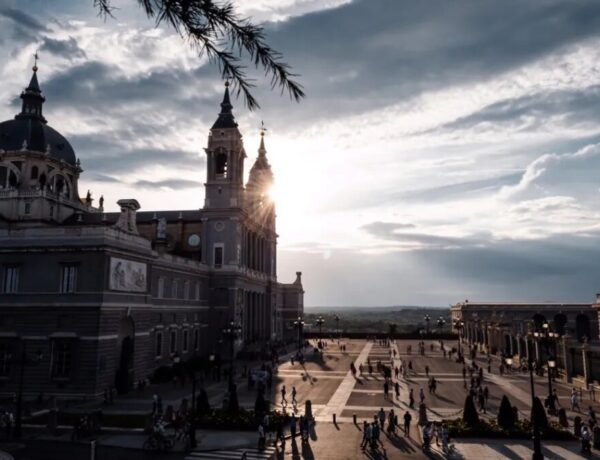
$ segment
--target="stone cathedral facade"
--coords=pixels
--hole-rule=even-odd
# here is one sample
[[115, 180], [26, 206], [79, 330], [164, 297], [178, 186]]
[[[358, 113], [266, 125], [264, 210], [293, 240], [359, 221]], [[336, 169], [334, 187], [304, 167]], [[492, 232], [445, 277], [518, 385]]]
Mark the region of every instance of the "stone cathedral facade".
[[177, 357], [219, 355], [223, 347], [221, 329], [232, 320], [242, 327], [235, 349], [294, 339], [292, 321], [303, 312], [303, 290], [300, 271], [292, 284], [282, 284], [277, 281], [277, 240], [275, 207], [267, 192], [274, 178], [268, 159], [263, 136], [246, 185], [244, 179], [246, 152], [233, 112], [227, 85], [218, 117], [209, 132], [206, 150], [207, 164], [204, 207], [200, 209], [167, 211], [141, 211], [136, 199], [120, 199], [118, 213], [104, 212], [102, 197], [96, 207], [89, 195], [81, 199], [77, 185], [83, 166], [67, 139], [48, 125], [43, 113], [44, 100], [35, 69], [28, 87], [21, 93], [22, 110], [15, 118], [0, 124], [0, 395], [16, 391], [19, 369], [13, 357], [40, 351], [44, 357], [38, 365], [25, 367], [26, 393], [80, 397], [98, 396], [118, 381], [132, 383], [147, 377], [160, 365], [169, 365]]

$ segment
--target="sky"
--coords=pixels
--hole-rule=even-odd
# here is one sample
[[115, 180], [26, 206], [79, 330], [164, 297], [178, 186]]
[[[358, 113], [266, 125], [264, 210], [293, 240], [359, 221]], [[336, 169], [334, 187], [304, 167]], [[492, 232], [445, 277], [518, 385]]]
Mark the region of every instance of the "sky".
[[[250, 113], [241, 98], [232, 102], [248, 155], [246, 171], [256, 156], [261, 119], [267, 127], [266, 146], [275, 175], [279, 241], [278, 277], [281, 282], [293, 282], [295, 271], [303, 271], [306, 306], [426, 305], [445, 306], [458, 301], [594, 301], [600, 282], [600, 3], [580, 0], [456, 0], [238, 0], [238, 13], [264, 25], [270, 46], [282, 52], [297, 74], [308, 96], [299, 104], [271, 89], [261, 72], [252, 71], [261, 109]], [[137, 198], [144, 210], [200, 208], [203, 204], [207, 134], [218, 113], [224, 87], [217, 68], [195, 53], [177, 33], [146, 18], [135, 0], [115, 0], [115, 19], [98, 17], [92, 0], [0, 0], [0, 120], [10, 119], [19, 109], [18, 95], [30, 78], [33, 53], [40, 52], [38, 79], [47, 99], [44, 110], [49, 123], [69, 139], [82, 163], [81, 190], [105, 196], [105, 206], [114, 211], [119, 198]]]

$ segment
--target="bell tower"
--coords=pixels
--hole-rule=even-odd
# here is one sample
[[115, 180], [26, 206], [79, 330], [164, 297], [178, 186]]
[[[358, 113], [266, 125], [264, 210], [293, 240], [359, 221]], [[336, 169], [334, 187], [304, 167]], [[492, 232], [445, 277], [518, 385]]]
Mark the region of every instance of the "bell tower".
[[209, 134], [208, 145], [205, 151], [207, 155], [207, 181], [205, 185], [205, 209], [216, 209], [239, 208], [243, 205], [242, 201], [244, 192], [243, 181], [245, 153], [241, 134], [232, 112], [232, 106], [229, 93], [229, 83], [225, 82], [225, 94], [221, 103], [221, 111], [211, 129]]

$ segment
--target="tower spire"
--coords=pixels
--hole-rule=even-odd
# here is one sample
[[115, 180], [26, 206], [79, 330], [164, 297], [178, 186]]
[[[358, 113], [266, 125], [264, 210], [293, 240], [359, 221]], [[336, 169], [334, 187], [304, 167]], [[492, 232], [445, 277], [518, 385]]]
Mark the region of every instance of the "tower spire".
[[19, 119], [26, 118], [34, 118], [46, 123], [46, 119], [42, 116], [42, 107], [45, 99], [42, 95], [37, 76], [38, 67], [37, 64], [39, 57], [36, 51], [34, 55], [34, 64], [32, 68], [33, 73], [28, 86], [21, 94], [20, 97], [22, 100], [22, 108], [20, 113], [15, 118]]
[[232, 110], [233, 107], [230, 100], [229, 87], [229, 82], [227, 79], [225, 82], [225, 90], [223, 99], [221, 103], [221, 111], [217, 119], [211, 129], [220, 128], [237, 128], [237, 124], [233, 115]]
[[261, 121], [260, 136], [261, 136], [259, 150], [258, 148], [259, 158], [263, 158], [266, 159], [266, 150], [264, 142], [264, 137], [266, 133], [267, 129], [264, 124], [264, 121]]

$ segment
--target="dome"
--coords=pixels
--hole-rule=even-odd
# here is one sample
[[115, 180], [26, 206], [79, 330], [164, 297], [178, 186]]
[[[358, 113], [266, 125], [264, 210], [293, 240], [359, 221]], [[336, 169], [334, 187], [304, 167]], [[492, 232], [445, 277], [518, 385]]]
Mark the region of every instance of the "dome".
[[36, 118], [19, 118], [0, 123], [0, 150], [21, 150], [24, 146], [26, 141], [27, 150], [42, 152], [48, 152], [48, 157], [58, 160], [62, 160], [73, 165], [77, 162], [74, 150], [68, 141], [62, 135], [42, 121]]

